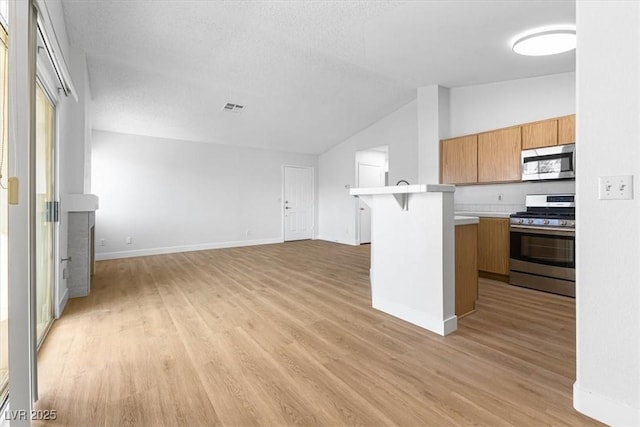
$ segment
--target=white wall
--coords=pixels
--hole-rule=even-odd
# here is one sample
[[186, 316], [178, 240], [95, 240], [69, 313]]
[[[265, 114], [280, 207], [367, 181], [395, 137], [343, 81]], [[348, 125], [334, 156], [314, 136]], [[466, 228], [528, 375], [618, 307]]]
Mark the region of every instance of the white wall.
[[324, 153], [319, 156], [319, 238], [349, 244], [356, 244], [356, 199], [349, 195], [349, 187], [353, 187], [356, 181], [355, 152], [385, 145], [389, 145], [389, 184], [393, 185], [402, 178], [412, 183], [417, 183], [418, 174], [417, 145], [417, 102], [412, 101], [391, 114]]
[[[94, 131], [92, 143], [92, 191], [100, 197], [100, 208], [96, 213], [96, 253], [98, 259], [114, 258], [201, 249], [278, 242], [282, 241], [282, 165], [316, 166], [316, 156], [194, 142]], [[132, 238], [131, 246], [124, 243], [127, 236]], [[105, 239], [105, 246], [100, 246], [101, 239]]]
[[575, 113], [575, 73], [564, 73], [554, 75], [455, 88], [450, 89], [449, 137], [461, 136], [548, 118], [566, 115]]
[[[61, 210], [58, 240], [60, 258], [67, 258], [68, 213], [65, 208], [64, 198], [65, 194], [79, 194], [84, 192], [87, 187], [86, 175], [90, 173], [86, 159], [90, 154], [90, 111], [90, 92], [86, 56], [83, 51], [71, 46], [68, 51], [66, 60], [71, 74], [78, 99], [77, 103], [71, 96], [67, 97], [60, 95], [56, 106], [58, 117], [58, 173], [59, 193], [61, 200]], [[69, 264], [60, 264], [58, 275], [58, 286], [56, 294], [57, 308], [57, 316], [61, 314], [67, 299], [67, 281], [64, 277], [63, 270]], [[52, 5], [59, 4], [53, 1]]]
[[[455, 137], [575, 113], [575, 73], [564, 73], [555, 75], [456, 88], [450, 89], [449, 98], [450, 105], [448, 137]], [[525, 194], [575, 192], [575, 181], [556, 181], [554, 182], [502, 184], [492, 185], [457, 186], [455, 197], [456, 210], [479, 210], [512, 212], [523, 209]], [[498, 194], [503, 194], [503, 200], [498, 202]], [[577, 150], [579, 153], [581, 143], [577, 143]]]
[[418, 172], [420, 184], [439, 183], [440, 173], [440, 162], [439, 149], [440, 145], [439, 141], [444, 138], [448, 137], [449, 119], [449, 109], [450, 89], [436, 85], [432, 85], [418, 88], [417, 93], [418, 137], [418, 157], [419, 161]]
[[[577, 160], [580, 171], [577, 182], [579, 202], [577, 210], [577, 380], [574, 387], [574, 405], [579, 411], [612, 425], [640, 425], [640, 296], [640, 195], [638, 191], [640, 172], [640, 47], [640, 2], [577, 2], [578, 55], [577, 60], [577, 132], [580, 143]], [[598, 175], [635, 175], [634, 200], [598, 200]]]

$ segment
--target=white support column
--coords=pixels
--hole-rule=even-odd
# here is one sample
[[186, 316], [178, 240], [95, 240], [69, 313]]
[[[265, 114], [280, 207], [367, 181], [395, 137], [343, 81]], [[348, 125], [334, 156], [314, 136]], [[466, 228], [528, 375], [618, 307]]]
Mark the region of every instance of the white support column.
[[441, 86], [434, 85], [423, 87], [418, 89], [417, 101], [418, 127], [418, 170], [420, 183], [435, 183], [439, 182], [439, 143], [440, 139], [448, 137], [449, 129], [449, 89]]
[[31, 228], [32, 210], [30, 195], [33, 183], [32, 176], [31, 151], [34, 145], [35, 131], [35, 120], [33, 112], [35, 92], [35, 13], [31, 1], [10, 1], [9, 66], [9, 175], [19, 179], [19, 204], [9, 206], [9, 376], [11, 420], [11, 427], [30, 426], [33, 392], [33, 368], [35, 360], [31, 322], [32, 308], [31, 303], [32, 257], [30, 241], [33, 235]]

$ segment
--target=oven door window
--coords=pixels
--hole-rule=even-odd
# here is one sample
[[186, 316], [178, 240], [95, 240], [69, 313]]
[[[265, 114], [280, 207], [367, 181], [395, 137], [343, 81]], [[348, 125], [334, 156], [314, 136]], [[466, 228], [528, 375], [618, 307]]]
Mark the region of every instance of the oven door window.
[[561, 236], [546, 234], [530, 233], [512, 230], [510, 234], [510, 254], [511, 258], [534, 263], [569, 268], [575, 268], [575, 236]]

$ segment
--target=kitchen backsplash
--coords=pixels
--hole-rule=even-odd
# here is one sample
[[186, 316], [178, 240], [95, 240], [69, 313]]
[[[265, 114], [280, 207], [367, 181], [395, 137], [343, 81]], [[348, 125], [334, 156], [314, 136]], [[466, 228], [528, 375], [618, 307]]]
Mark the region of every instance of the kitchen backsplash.
[[525, 198], [527, 194], [544, 194], [575, 193], [575, 181], [539, 181], [533, 182], [500, 184], [480, 185], [456, 186], [456, 191], [454, 195], [455, 211], [480, 212], [500, 212], [513, 213], [525, 210]]
[[488, 212], [513, 213], [524, 210], [525, 208], [524, 204], [504, 204], [506, 203], [498, 204], [473, 204], [455, 203], [454, 208], [455, 212], [473, 212], [477, 213]]

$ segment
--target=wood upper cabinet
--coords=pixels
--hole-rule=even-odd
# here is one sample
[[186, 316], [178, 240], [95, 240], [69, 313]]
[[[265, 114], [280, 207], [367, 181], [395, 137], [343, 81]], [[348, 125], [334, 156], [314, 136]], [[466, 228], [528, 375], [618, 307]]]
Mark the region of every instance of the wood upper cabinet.
[[471, 135], [469, 136], [442, 140], [440, 144], [440, 159], [441, 183], [452, 184], [477, 183], [477, 163], [478, 159], [477, 154], [477, 135]]
[[524, 150], [543, 147], [554, 146], [558, 144], [558, 119], [552, 119], [543, 121], [522, 125], [522, 149]]
[[521, 180], [521, 128], [520, 126], [483, 133], [478, 135], [478, 183], [512, 181], [517, 181]]
[[576, 140], [575, 135], [575, 115], [571, 115], [567, 116], [558, 118], [558, 144], [561, 145], [575, 143]]
[[575, 115], [565, 116], [472, 135], [448, 139], [440, 141], [440, 182], [444, 184], [464, 184], [487, 183], [512, 182], [521, 180], [521, 150], [575, 143]]
[[480, 218], [478, 226], [478, 269], [482, 271], [503, 275], [509, 275], [510, 241], [510, 230], [509, 219], [505, 218]]

